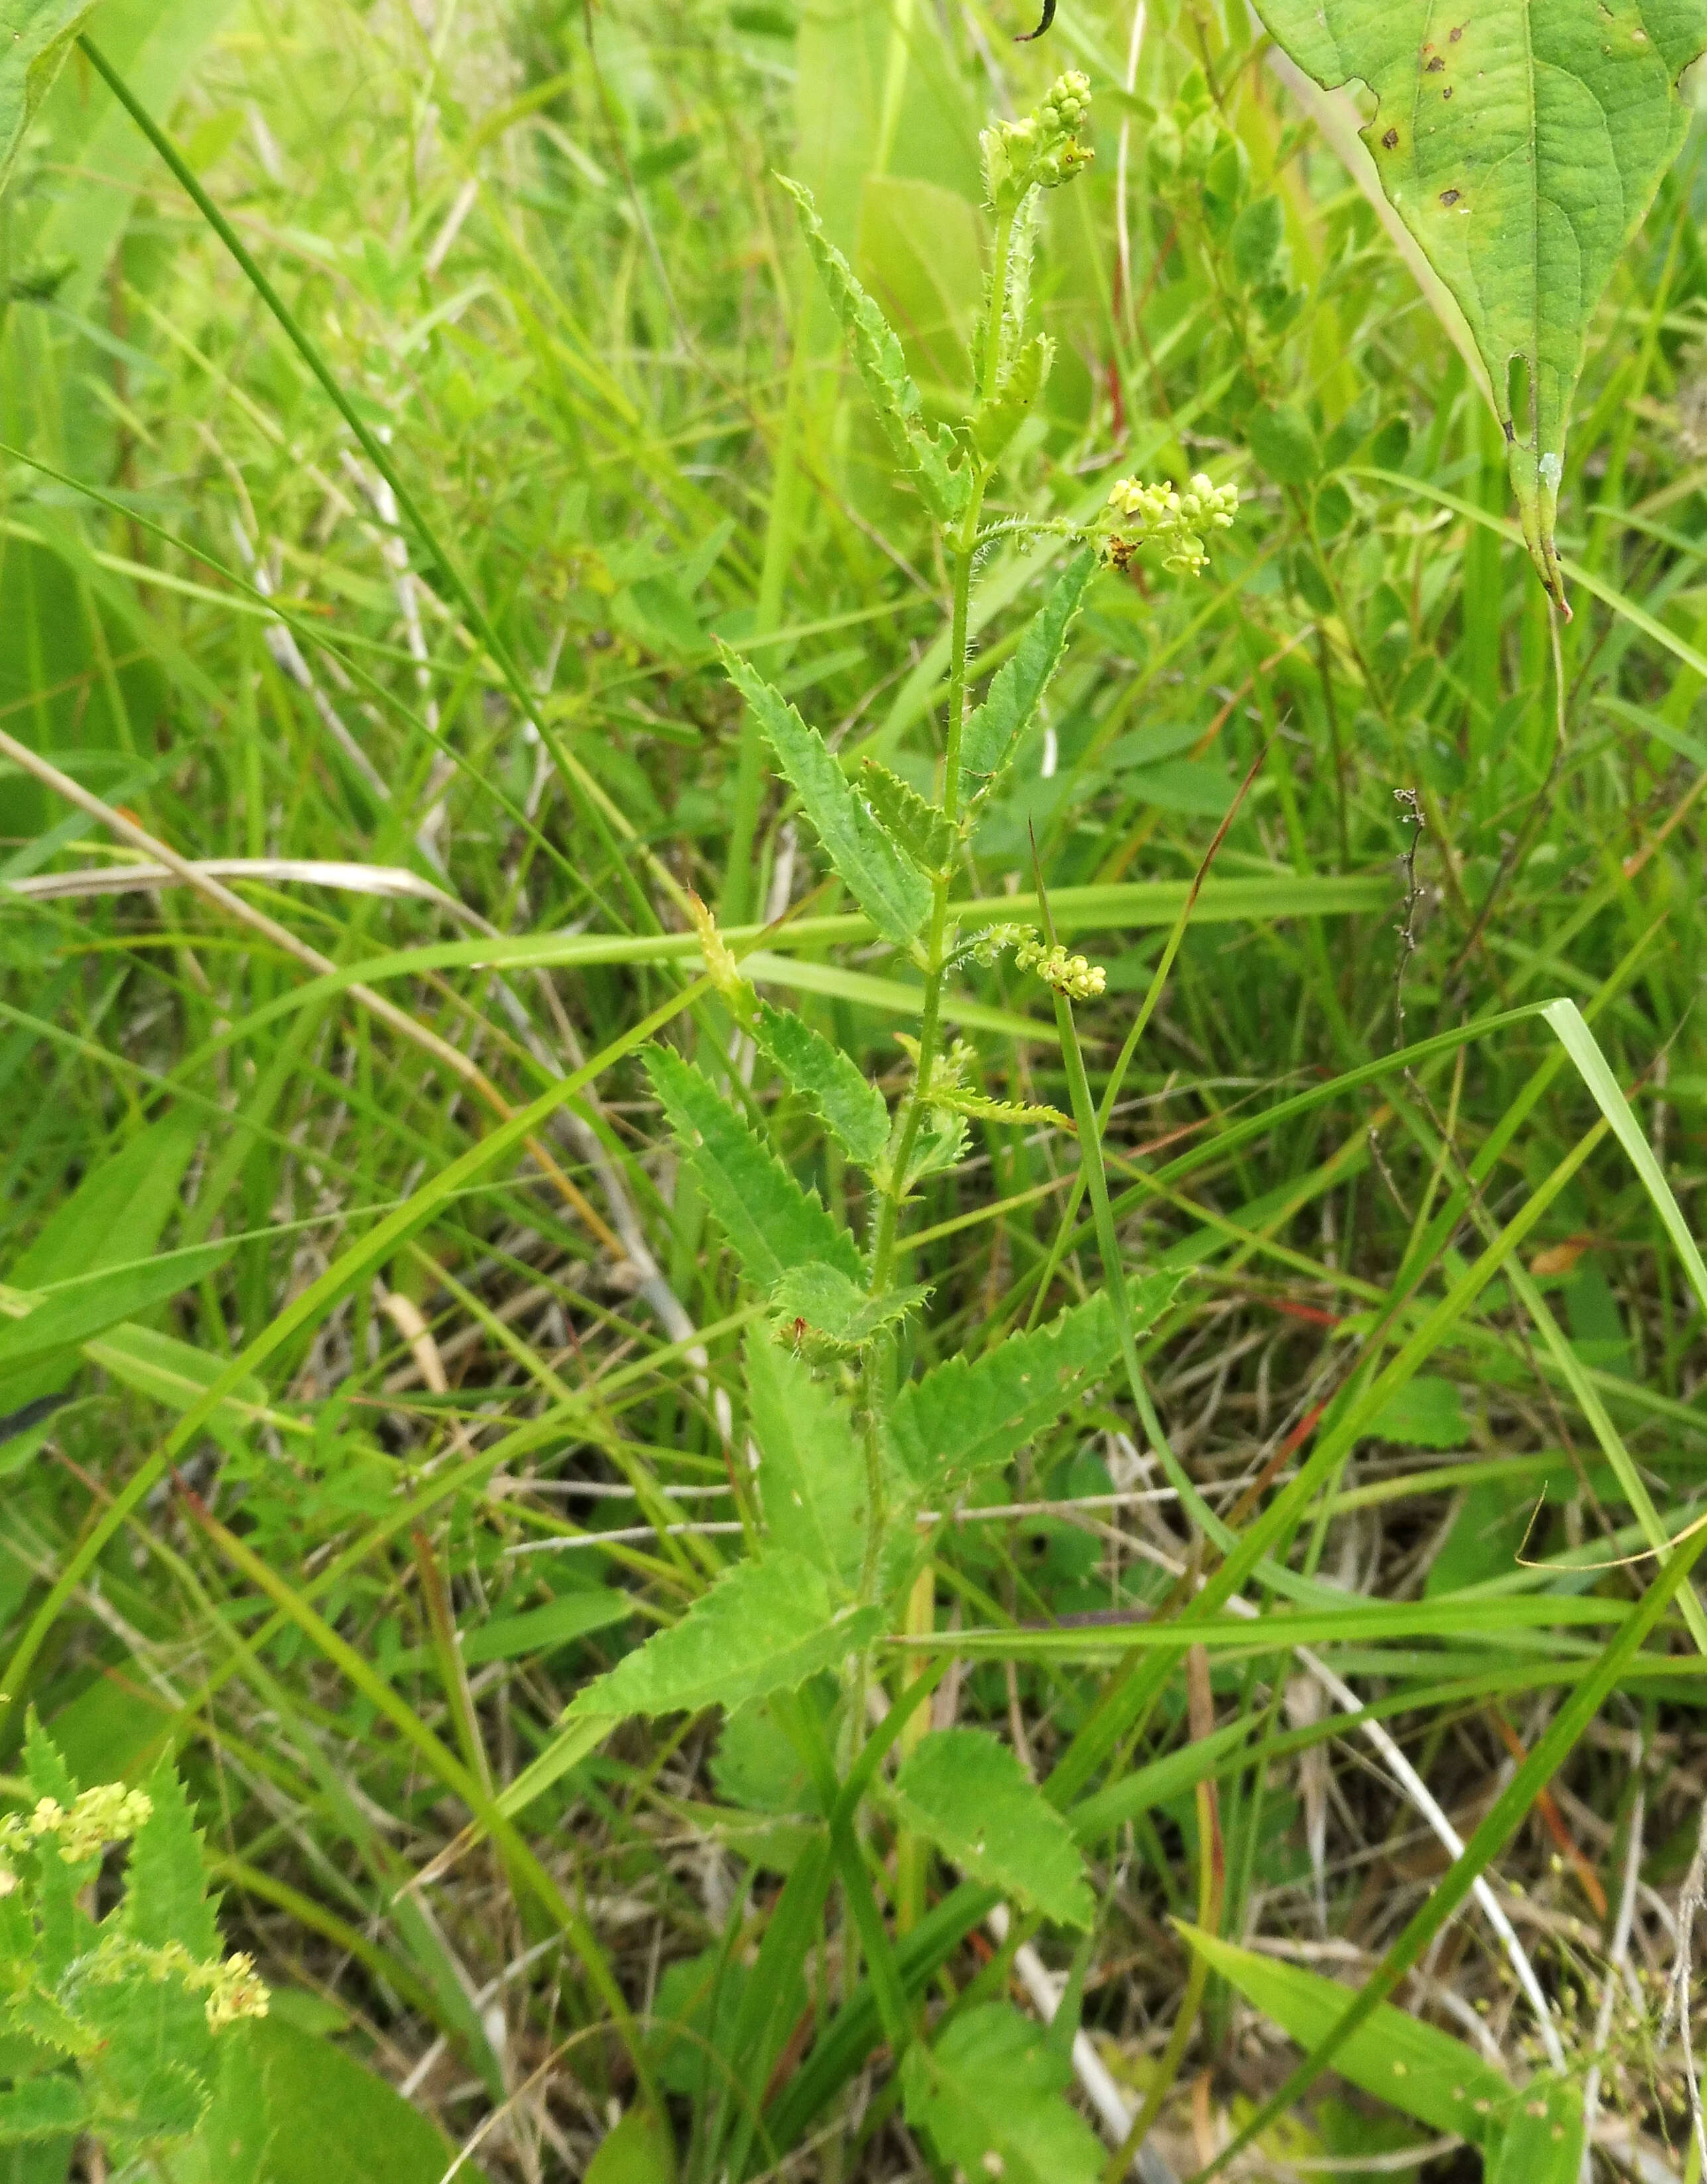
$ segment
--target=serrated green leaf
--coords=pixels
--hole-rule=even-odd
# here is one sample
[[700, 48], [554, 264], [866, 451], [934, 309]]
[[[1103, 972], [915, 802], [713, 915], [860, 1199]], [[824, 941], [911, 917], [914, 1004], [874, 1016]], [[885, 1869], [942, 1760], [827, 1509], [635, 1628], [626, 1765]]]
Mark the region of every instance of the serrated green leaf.
[[929, 1295], [929, 1287], [914, 1285], [892, 1290], [875, 1298], [833, 1266], [815, 1262], [789, 1270], [778, 1283], [771, 1297], [772, 1310], [784, 1321], [804, 1320], [804, 1331], [847, 1351], [860, 1348], [907, 1315]]
[[850, 1234], [837, 1226], [815, 1194], [804, 1189], [698, 1069], [665, 1046], [647, 1049], [644, 1064], [673, 1131], [691, 1163], [706, 1201], [755, 1285], [768, 1293], [789, 1268], [817, 1261], [837, 1266], [853, 1280], [862, 1273], [858, 1251]]
[[0, 0], [0, 192], [3, 190], [26, 129], [47, 93], [81, 29], [94, 10], [95, 0]]
[[976, 447], [986, 463], [993, 464], [1000, 458], [1035, 405], [1052, 363], [1054, 343], [1046, 335], [1039, 335], [1022, 347], [991, 399], [980, 404], [971, 421], [971, 432]]
[[797, 206], [806, 243], [836, 314], [849, 340], [856, 365], [895, 458], [914, 482], [930, 511], [945, 526], [959, 521], [969, 503], [972, 478], [952, 434], [942, 426], [932, 432], [925, 424], [922, 398], [907, 370], [901, 343], [876, 303], [858, 281], [846, 261], [825, 235], [809, 190], [787, 177], [778, 177]]
[[0, 2092], [0, 2145], [12, 2145], [77, 2134], [89, 2121], [88, 2103], [76, 2078], [59, 2073], [31, 2078]]
[[[1353, 2083], [1436, 2130], [1454, 2132], [1484, 2148], [1496, 2143], [1509, 2121], [1516, 2096], [1506, 2078], [1463, 2042], [1385, 2003], [1336, 2053], [1333, 2067]], [[1194, 1950], [1308, 2052], [1316, 2047], [1343, 2015], [1350, 1998], [1347, 1989], [1331, 1979], [1242, 1948], [1180, 1921], [1180, 1932]]]
[[1009, 764], [1019, 738], [1035, 717], [1045, 690], [1060, 663], [1068, 634], [1098, 566], [1095, 553], [1087, 548], [1075, 555], [1057, 579], [1022, 637], [1014, 655], [995, 675], [984, 703], [968, 718], [962, 737], [961, 760], [964, 773], [988, 784]]
[[1005, 1896], [1062, 1924], [1086, 1928], [1094, 1919], [1095, 1902], [1068, 1824], [1028, 1778], [1016, 1754], [985, 1731], [953, 1727], [928, 1734], [902, 1766], [892, 1786], [891, 1799], [901, 1824], [928, 1838], [969, 1876], [1000, 1889]]
[[794, 1687], [840, 1662], [873, 1637], [882, 1620], [879, 1609], [835, 1605], [823, 1573], [797, 1553], [776, 1553], [760, 1562], [742, 1562], [724, 1573], [675, 1624], [655, 1633], [646, 1643], [578, 1693], [565, 1716], [570, 1722], [698, 1711], [714, 1702], [730, 1708], [773, 1691]]
[[[1376, 96], [1377, 111], [1363, 130], [1389, 199], [1466, 315], [1510, 444], [1510, 471], [1529, 548], [1549, 593], [1564, 599], [1554, 534], [1569, 415], [1593, 319], [1616, 262], [1684, 140], [1689, 118], [1674, 88], [1680, 73], [1707, 47], [1707, 0], [1485, 0], [1452, 21], [1425, 0], [1256, 0], [1264, 23], [1299, 67], [1328, 89], [1359, 80]], [[1514, 415], [1509, 365], [1517, 358], [1527, 367], [1529, 416]]]
[[[955, 1357], [902, 1390], [891, 1414], [889, 1429], [899, 1460], [928, 1498], [954, 1492], [971, 1474], [1003, 1464], [1074, 1402], [1118, 1355], [1119, 1339], [1114, 1312], [1105, 1294], [1099, 1293], [1040, 1329], [1012, 1336], [981, 1357]], [[1177, 1277], [1149, 1277], [1131, 1292], [1135, 1328], [1141, 1328], [1158, 1314], [1177, 1284]]]
[[918, 792], [877, 760], [867, 757], [862, 763], [856, 786], [876, 817], [925, 873], [934, 875], [946, 872], [959, 833], [938, 808], [927, 802]]
[[1047, 2030], [1002, 2003], [992, 2003], [953, 2019], [933, 2048], [914, 2042], [903, 2059], [901, 2073], [907, 2122], [928, 2133], [943, 2164], [971, 2180], [994, 2176], [1005, 2184], [1095, 2184], [1102, 2169], [1102, 2150], [1087, 2126], [1061, 2096], [1072, 2071], [1069, 2060], [1050, 2041]]
[[199, 1839], [194, 1829], [187, 1801], [171, 1760], [164, 1759], [145, 1786], [153, 1808], [134, 1837], [126, 1870], [126, 1892], [122, 1914], [123, 1930], [137, 1942], [153, 1947], [181, 1942], [198, 1962], [212, 1959], [219, 1952], [219, 1937], [212, 1906], [206, 1896]]
[[890, 1133], [890, 1112], [882, 1095], [847, 1055], [821, 1036], [793, 1011], [779, 1010], [761, 998], [750, 1028], [756, 1040], [795, 1092], [806, 1100], [857, 1164], [869, 1168], [881, 1155]]
[[866, 1471], [849, 1412], [802, 1361], [756, 1328], [745, 1338], [745, 1362], [751, 1429], [761, 1456], [757, 1483], [773, 1549], [804, 1558], [849, 1592], [857, 1585], [865, 1546]]
[[[40, 1979], [48, 1987], [57, 1983], [71, 1963], [89, 1946], [94, 1932], [93, 1922], [76, 1902], [77, 1893], [98, 1863], [94, 1858], [74, 1866], [49, 1851], [38, 1858], [37, 1914], [39, 1925], [36, 1960]], [[52, 1798], [64, 1808], [71, 1806], [78, 1788], [32, 1707], [27, 1717], [25, 1745], [25, 1772], [33, 1799]]]
[[902, 854], [849, 783], [817, 731], [806, 725], [793, 705], [728, 647], [719, 644], [720, 657], [729, 677], [750, 706], [835, 870], [882, 936], [904, 948], [923, 928], [929, 914], [932, 897], [929, 883]]

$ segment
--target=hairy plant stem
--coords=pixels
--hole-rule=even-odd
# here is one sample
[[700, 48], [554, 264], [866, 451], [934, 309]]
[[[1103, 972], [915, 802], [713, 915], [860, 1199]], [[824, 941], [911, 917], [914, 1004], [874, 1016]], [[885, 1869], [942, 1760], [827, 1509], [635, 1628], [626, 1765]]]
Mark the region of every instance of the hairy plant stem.
[[[905, 1198], [907, 1169], [925, 1111], [940, 1038], [940, 1010], [948, 921], [948, 879], [945, 874], [934, 881], [916, 1075], [903, 1114], [889, 1186], [881, 1201], [873, 1246], [870, 1290], [875, 1296], [890, 1286], [901, 1209]], [[983, 503], [994, 466], [976, 460], [968, 504], [950, 546], [953, 565], [948, 698], [940, 810], [951, 823], [959, 818], [961, 747], [965, 717], [970, 589]], [[993, 395], [1000, 369], [1002, 326], [1007, 297], [1010, 254], [1014, 215], [1009, 212], [999, 219], [993, 250], [988, 309], [980, 355], [979, 393], [986, 401]]]

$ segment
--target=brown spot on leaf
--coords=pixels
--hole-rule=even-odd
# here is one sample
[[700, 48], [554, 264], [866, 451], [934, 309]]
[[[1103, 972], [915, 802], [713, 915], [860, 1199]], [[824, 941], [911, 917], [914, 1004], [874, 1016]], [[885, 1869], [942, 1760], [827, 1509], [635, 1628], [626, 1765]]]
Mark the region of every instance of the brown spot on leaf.
[[1444, 100], [1449, 100], [1453, 95], [1453, 87], [1449, 85], [1443, 88], [1442, 95]]
[[1443, 72], [1446, 67], [1445, 57], [1437, 54], [1425, 64], [1424, 72], [1431, 74]]
[[1390, 129], [1386, 132], [1381, 140], [1384, 148], [1389, 150], [1396, 148], [1399, 142], [1399, 134], [1397, 127]]
[[1460, 41], [1464, 34], [1464, 25], [1459, 25], [1452, 29], [1449, 35], [1449, 42], [1456, 43]]
[[1440, 202], [1444, 206], [1449, 208], [1459, 203], [1462, 193], [1455, 188], [1450, 188], [1440, 193]]

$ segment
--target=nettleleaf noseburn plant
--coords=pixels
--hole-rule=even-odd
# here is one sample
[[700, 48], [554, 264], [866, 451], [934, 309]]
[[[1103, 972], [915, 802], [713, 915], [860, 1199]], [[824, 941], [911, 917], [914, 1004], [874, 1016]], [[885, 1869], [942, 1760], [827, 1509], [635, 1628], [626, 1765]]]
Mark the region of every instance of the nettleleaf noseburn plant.
[[[973, 405], [957, 427], [928, 423], [897, 337], [822, 229], [806, 191], [785, 182], [896, 463], [939, 527], [952, 578], [947, 707], [934, 801], [873, 761], [849, 772], [780, 693], [727, 647], [722, 658], [830, 863], [879, 936], [923, 975], [921, 1019], [895, 1112], [853, 1061], [801, 1018], [756, 994], [706, 911], [695, 911], [706, 966], [736, 1023], [870, 1184], [868, 1232], [857, 1239], [776, 1156], [715, 1079], [670, 1048], [652, 1048], [646, 1066], [682, 1156], [767, 1312], [745, 1341], [745, 1388], [762, 1530], [755, 1557], [731, 1568], [691, 1609], [577, 1696], [567, 1749], [583, 1749], [624, 1716], [767, 1705], [801, 1752], [828, 1828], [818, 1852], [800, 1863], [732, 2019], [722, 2064], [734, 2083], [766, 2087], [799, 2014], [784, 2007], [839, 1879], [844, 1993], [862, 1954], [911, 2118], [952, 2167], [1041, 2183], [1096, 2176], [1102, 2159], [1088, 2130], [1059, 2098], [1062, 2073], [1040, 2031], [998, 2002], [957, 2015], [935, 2044], [921, 2038], [906, 1968], [876, 1903], [860, 1840], [862, 1810], [884, 1809], [916, 1879], [921, 1844], [1026, 1912], [1083, 1929], [1094, 1905], [1069, 1829], [1002, 1744], [973, 1729], [923, 1730], [920, 1680], [907, 1685], [877, 1743], [864, 1746], [873, 1644], [910, 1599], [917, 1627], [930, 1628], [929, 1521], [1070, 1410], [1168, 1300], [1171, 1279], [1094, 1295], [1045, 1327], [906, 1378], [898, 1335], [929, 1292], [901, 1279], [905, 1212], [921, 1182], [959, 1162], [974, 1118], [1073, 1128], [1055, 1110], [986, 1096], [972, 1048], [944, 1038], [944, 982], [957, 963], [1009, 950], [1068, 1006], [1103, 991], [1102, 970], [1027, 925], [959, 931], [950, 881], [979, 809], [1014, 763], [1099, 566], [1124, 567], [1146, 547], [1185, 573], [1204, 566], [1207, 538], [1232, 521], [1237, 494], [1198, 476], [1183, 492], [1123, 479], [1091, 531], [1022, 518], [984, 525], [985, 493], [1042, 395], [1053, 344], [1029, 322], [1039, 201], [1085, 165], [1089, 85], [1070, 72], [1028, 119], [989, 129], [981, 141], [992, 238]], [[975, 711], [968, 709], [968, 624], [974, 560], [993, 536], [1062, 534], [1076, 548]], [[739, 2176], [761, 2148], [752, 2117], [726, 2096], [695, 2130], [704, 2172]], [[795, 1695], [817, 1678], [840, 1678], [840, 1725]], [[877, 1760], [892, 1744], [902, 1762], [887, 1781]]]

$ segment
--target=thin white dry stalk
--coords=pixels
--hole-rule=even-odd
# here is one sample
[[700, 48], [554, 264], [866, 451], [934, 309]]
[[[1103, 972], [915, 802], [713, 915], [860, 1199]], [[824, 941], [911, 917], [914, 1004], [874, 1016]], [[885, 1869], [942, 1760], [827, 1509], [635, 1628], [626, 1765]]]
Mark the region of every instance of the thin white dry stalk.
[[[271, 621], [263, 625], [263, 640], [279, 670], [307, 695], [323, 726], [349, 763], [354, 768], [371, 793], [383, 805], [391, 802], [389, 787], [315, 680], [289, 627], [282, 621]], [[271, 574], [242, 524], [233, 516], [231, 527], [238, 553], [257, 593], [271, 599], [275, 590]]]
[[1707, 2176], [1707, 2131], [1693, 2052], [1690, 2013], [1693, 1963], [1693, 1934], [1695, 1919], [1707, 1899], [1707, 1804], [1703, 1807], [1697, 1847], [1678, 1903], [1675, 1964], [1660, 2031], [1661, 2042], [1666, 2038], [1674, 2014], [1677, 2020], [1694, 2132], [1703, 2173]]
[[[1294, 1658], [1378, 1752], [1401, 1790], [1455, 1863], [1464, 1856], [1465, 1846], [1451, 1821], [1384, 1725], [1365, 1713], [1364, 1705], [1353, 1689], [1308, 1647], [1294, 1644], [1291, 1649]], [[1531, 1964], [1508, 1916], [1484, 1875], [1471, 1884], [1474, 1898], [1503, 1945], [1520, 1986], [1537, 2018], [1541, 2041], [1550, 2067], [1562, 2073], [1567, 2066], [1564, 2048]], [[1185, 1565], [1146, 1542], [1133, 1542], [1138, 1552], [1176, 1577], [1186, 1574]], [[1261, 1619], [1258, 1607], [1235, 1594], [1225, 1602], [1228, 1613], [1248, 1620]]]
[[[484, 921], [448, 893], [408, 869], [343, 861], [272, 857], [184, 860], [192, 872], [214, 880], [243, 879], [276, 884], [307, 884], [386, 899], [410, 899], [427, 903], [465, 923], [489, 933]], [[30, 875], [0, 884], [0, 893], [34, 901], [74, 900], [136, 892], [158, 892], [186, 884], [180, 868], [153, 861], [137, 862]]]
[[[379, 549], [391, 576], [422, 706], [422, 717], [432, 737], [438, 738], [440, 715], [432, 688], [431, 660], [421, 621], [418, 582], [411, 569], [395, 497], [388, 481], [368, 471], [347, 448], [341, 453], [344, 472], [371, 504], [380, 525]], [[427, 783], [428, 807], [414, 836], [418, 847], [437, 868], [443, 869], [443, 858], [436, 844], [444, 820], [443, 790], [456, 770], [454, 760], [442, 749], [436, 757]]]
[[[1118, 2087], [1088, 2035], [1082, 2029], [1074, 2035], [1071, 2057], [1075, 2075], [1110, 2137], [1117, 2146], [1124, 2143], [1134, 2119]], [[1052, 2025], [1061, 2004], [1062, 1987], [1030, 1943], [1023, 1944], [1014, 1952], [1013, 1970], [1043, 2022]], [[1146, 2139], [1135, 2157], [1134, 2168], [1142, 2184], [1178, 2184], [1170, 2164]], [[993, 1908], [985, 1924], [999, 1947], [1005, 1943], [1010, 1929], [1010, 1914], [1005, 1903]]]
[[[1126, 316], [1130, 335], [1136, 328], [1135, 310], [1131, 292], [1131, 253], [1127, 194], [1131, 119], [1130, 111], [1123, 115], [1118, 146], [1115, 196], [1118, 254], [1122, 308]], [[1136, 0], [1132, 19], [1124, 87], [1130, 97], [1134, 93], [1139, 61], [1146, 25], [1146, 0]]]
[[1589, 2184], [1591, 2171], [1590, 2148], [1593, 2139], [1602, 2079], [1602, 2060], [1609, 2038], [1613, 2015], [1632, 1938], [1643, 1844], [1645, 1791], [1641, 1779], [1642, 1745], [1639, 1736], [1632, 1740], [1632, 1765], [1637, 1771], [1637, 1788], [1631, 1813], [1622, 1888], [1606, 1966], [1605, 1979], [1593, 2036], [1593, 2060], [1584, 2086], [1583, 2103], [1585, 2142], [1581, 2170], [1581, 2184]]

